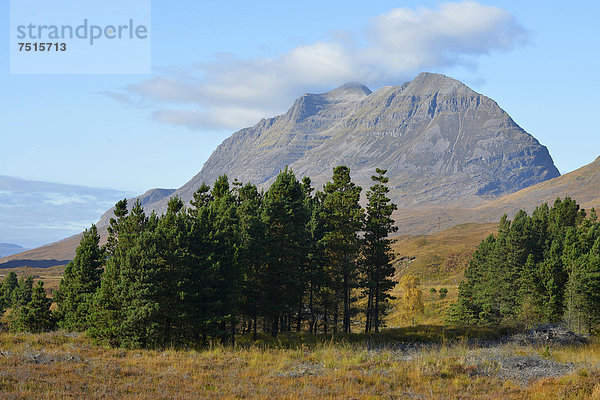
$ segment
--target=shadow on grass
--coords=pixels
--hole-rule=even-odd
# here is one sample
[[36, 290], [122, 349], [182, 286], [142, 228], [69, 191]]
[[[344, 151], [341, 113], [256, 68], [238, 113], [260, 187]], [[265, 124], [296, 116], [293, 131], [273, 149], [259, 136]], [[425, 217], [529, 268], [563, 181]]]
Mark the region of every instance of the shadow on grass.
[[237, 337], [236, 345], [242, 347], [248, 347], [252, 346], [266, 348], [291, 348], [310, 347], [325, 344], [337, 344], [360, 345], [371, 347], [392, 347], [403, 344], [436, 344], [475, 341], [488, 341], [497, 340], [516, 332], [513, 328], [464, 327], [451, 327], [431, 325], [419, 325], [419, 326], [385, 329], [377, 333], [353, 333], [349, 335], [341, 334], [325, 334], [321, 333], [313, 334], [302, 332], [283, 333], [274, 338], [266, 334], [259, 334], [255, 341], [252, 334], [245, 334]]

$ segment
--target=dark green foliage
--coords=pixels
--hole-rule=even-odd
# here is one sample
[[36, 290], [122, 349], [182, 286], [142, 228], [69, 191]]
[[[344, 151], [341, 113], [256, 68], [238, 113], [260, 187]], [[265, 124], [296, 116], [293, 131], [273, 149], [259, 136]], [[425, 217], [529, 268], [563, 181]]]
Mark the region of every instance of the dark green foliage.
[[51, 300], [47, 298], [43, 282], [39, 280], [31, 292], [31, 299], [26, 304], [20, 305], [14, 308], [11, 314], [11, 329], [17, 331], [22, 331], [36, 333], [48, 331], [54, 329], [54, 318], [50, 310]]
[[99, 289], [105, 254], [99, 245], [100, 237], [94, 224], [90, 229], [85, 231], [76, 252], [74, 260], [69, 263], [65, 269], [63, 278], [60, 283], [58, 292], [55, 298], [58, 306], [58, 313], [60, 317], [59, 326], [64, 329], [74, 331], [86, 331], [89, 327], [89, 317], [95, 292]]
[[240, 303], [241, 273], [238, 262], [238, 254], [240, 241], [238, 228], [239, 220], [237, 209], [237, 201], [233, 192], [230, 187], [226, 176], [220, 176], [215, 183], [212, 192], [212, 201], [209, 206], [208, 215], [210, 225], [209, 238], [211, 242], [211, 251], [209, 255], [208, 274], [211, 283], [209, 289], [212, 293], [206, 300], [211, 313], [208, 323], [210, 330], [223, 341], [229, 341], [233, 342], [235, 333]]
[[475, 252], [460, 286], [458, 302], [451, 309], [448, 322], [457, 325], [499, 325], [530, 326], [541, 323], [566, 321], [573, 326], [573, 322], [582, 323], [589, 328], [600, 322], [595, 319], [600, 305], [600, 283], [596, 274], [600, 273], [593, 250], [594, 244], [600, 236], [600, 229], [593, 212], [591, 219], [586, 219], [586, 214], [571, 198], [567, 197], [563, 200], [557, 199], [552, 208], [543, 203], [529, 216], [521, 210], [511, 222], [504, 216], [500, 222], [497, 235], [488, 237]]
[[4, 312], [7, 308], [12, 307], [13, 293], [18, 286], [18, 281], [16, 273], [12, 271], [7, 274], [0, 287], [0, 314]]
[[291, 321], [291, 315], [297, 312], [301, 314], [303, 294], [305, 287], [306, 267], [309, 250], [307, 225], [309, 221], [309, 216], [305, 201], [306, 195], [306, 190], [298, 181], [292, 171], [287, 168], [277, 176], [275, 181], [265, 196], [262, 217], [266, 229], [265, 256], [265, 266], [262, 276], [262, 294], [266, 300], [264, 312], [271, 326], [271, 335], [276, 336], [279, 330], [286, 330]]
[[115, 218], [110, 219], [109, 235], [106, 248], [107, 258], [100, 285], [94, 296], [92, 309], [90, 317], [90, 326], [88, 331], [91, 336], [98, 338], [112, 345], [119, 345], [121, 335], [120, 324], [123, 319], [123, 303], [121, 295], [121, 264], [125, 252], [126, 236], [121, 234], [125, 227], [125, 221], [128, 213], [126, 199], [117, 203], [115, 207]]
[[266, 255], [264, 251], [266, 244], [266, 226], [262, 218], [263, 197], [254, 185], [246, 184], [238, 190], [238, 208], [240, 239], [239, 255], [238, 259], [242, 276], [241, 283], [241, 311], [247, 318], [247, 329], [253, 332], [254, 337], [257, 337], [259, 315], [262, 315], [269, 305], [262, 294], [263, 283], [265, 276], [265, 267]]
[[325, 250], [326, 261], [336, 298], [342, 304], [334, 304], [334, 330], [337, 324], [338, 308], [342, 306], [343, 333], [349, 334], [351, 329], [350, 323], [351, 315], [355, 312], [353, 305], [352, 290], [358, 287], [358, 269], [357, 260], [359, 255], [361, 242], [358, 233], [363, 229], [364, 209], [359, 205], [361, 189], [350, 180], [350, 169], [344, 165], [334, 168], [332, 181], [327, 183], [324, 188], [325, 197], [322, 206], [322, 214], [325, 232], [322, 239]]
[[113, 223], [114, 231], [118, 236], [111, 250], [111, 255], [107, 262], [106, 271], [95, 299], [94, 322], [91, 331], [93, 335], [111, 343], [131, 347], [148, 347], [157, 345], [157, 339], [159, 304], [157, 300], [158, 291], [164, 286], [160, 279], [160, 260], [158, 256], [156, 231], [158, 219], [154, 214], [149, 217], [145, 215], [140, 203], [136, 202], [128, 216], [124, 213]]
[[[68, 266], [58, 298], [64, 328], [76, 330], [87, 329], [89, 334], [102, 342], [117, 346], [161, 348], [172, 346], [206, 345], [212, 340], [233, 344], [237, 333], [251, 332], [257, 338], [260, 330], [274, 335], [307, 327], [310, 333], [337, 331], [338, 313], [342, 310], [344, 331], [350, 333], [350, 319], [354, 312], [352, 291], [363, 284], [373, 299], [373, 327], [380, 327], [388, 290], [392, 287], [391, 252], [387, 235], [395, 230], [390, 216], [395, 208], [387, 197], [385, 171], [377, 170], [376, 182], [368, 196], [370, 201], [365, 242], [358, 235], [364, 228], [364, 212], [359, 203], [361, 189], [351, 182], [348, 167], [337, 167], [332, 181], [313, 197], [310, 179], [305, 177], [300, 184], [290, 169], [283, 169], [266, 193], [260, 193], [255, 186], [234, 181], [230, 186], [227, 176], [220, 176], [211, 188], [204, 184], [194, 193], [189, 209], [177, 198], [170, 199], [166, 214], [146, 216], [138, 201], [129, 213], [125, 199], [115, 205], [115, 218], [111, 218], [105, 254], [100, 252], [94, 227], [84, 235], [75, 260]], [[91, 304], [89, 316], [83, 310], [70, 306], [80, 297], [78, 304]], [[365, 253], [364, 272], [358, 268], [361, 250]], [[101, 267], [105, 269], [99, 281], [97, 274]]]
[[186, 289], [189, 287], [190, 271], [189, 227], [190, 222], [182, 201], [177, 196], [169, 200], [167, 211], [158, 221], [152, 240], [155, 245], [153, 273], [161, 284], [154, 292], [153, 296], [159, 306], [153, 318], [157, 328], [153, 334], [155, 342], [161, 346], [190, 341], [189, 334], [191, 330], [190, 312], [188, 302], [190, 296]]
[[19, 278], [17, 287], [12, 291], [11, 297], [11, 301], [10, 306], [16, 308], [25, 305], [31, 301], [32, 294], [33, 290], [33, 276], [29, 276], [24, 278]]
[[391, 279], [395, 271], [391, 263], [394, 257], [391, 248], [391, 242], [388, 238], [388, 234], [396, 232], [398, 228], [394, 224], [392, 214], [397, 208], [387, 196], [389, 189], [386, 185], [390, 179], [385, 176], [386, 170], [376, 169], [377, 174], [371, 177], [375, 183], [367, 193], [368, 204], [366, 210], [366, 216], [363, 246], [363, 284], [367, 298], [366, 318], [365, 331], [370, 332], [372, 328], [378, 332], [385, 304], [390, 297], [389, 292], [397, 283]]
[[306, 296], [305, 301], [307, 309], [308, 329], [310, 333], [316, 333], [320, 324], [325, 334], [329, 328], [329, 316], [333, 313], [332, 308], [335, 303], [333, 289], [334, 284], [332, 275], [328, 273], [328, 269], [326, 265], [325, 248], [323, 240], [325, 232], [325, 215], [323, 211], [323, 202], [326, 195], [322, 192], [317, 192], [313, 198], [311, 195], [313, 191], [309, 177], [304, 177], [302, 183], [306, 198], [306, 207], [310, 214], [310, 218], [307, 227], [309, 242], [309, 251], [307, 257], [306, 282]]

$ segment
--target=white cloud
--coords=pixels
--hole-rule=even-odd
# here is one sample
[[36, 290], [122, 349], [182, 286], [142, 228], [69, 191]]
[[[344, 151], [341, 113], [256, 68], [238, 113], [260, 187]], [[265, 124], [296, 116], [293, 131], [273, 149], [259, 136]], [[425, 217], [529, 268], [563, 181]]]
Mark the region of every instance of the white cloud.
[[186, 69], [178, 69], [125, 88], [123, 93], [111, 92], [110, 96], [119, 101], [143, 102], [153, 108], [153, 118], [162, 123], [184, 126], [193, 129], [235, 129], [256, 123], [261, 118], [283, 112], [300, 93], [328, 89], [349, 81], [359, 81], [372, 86], [399, 84], [424, 70], [442, 70], [449, 67], [474, 65], [478, 56], [501, 50], [508, 50], [524, 42], [527, 37], [525, 30], [517, 24], [513, 16], [504, 10], [470, 1], [454, 3], [443, 3], [438, 9], [422, 8], [417, 9], [401, 8], [392, 10], [371, 20], [366, 30], [355, 32], [338, 32], [333, 39], [297, 47], [278, 57], [270, 58], [241, 59], [231, 56], [221, 56], [215, 62], [198, 64]]
[[64, 206], [64, 205], [77, 203], [82, 204], [92, 204], [97, 201], [97, 198], [93, 196], [76, 194], [77, 193], [65, 193], [51, 192], [41, 193], [45, 198], [44, 203], [55, 206]]
[[79, 233], [91, 227], [91, 223], [87, 221], [68, 221], [55, 224], [44, 223], [23, 225], [9, 226], [9, 228], [21, 230], [34, 230], [43, 231], [50, 230], [67, 231], [71, 234]]

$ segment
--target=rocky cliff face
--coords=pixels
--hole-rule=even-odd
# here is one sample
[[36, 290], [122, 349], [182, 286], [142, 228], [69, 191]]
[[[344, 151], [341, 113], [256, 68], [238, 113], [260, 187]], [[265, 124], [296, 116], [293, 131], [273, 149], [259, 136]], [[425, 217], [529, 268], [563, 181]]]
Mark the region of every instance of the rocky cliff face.
[[[387, 169], [391, 187], [390, 197], [401, 207], [395, 216], [401, 233], [418, 234], [437, 231], [464, 222], [496, 222], [504, 212], [512, 213], [516, 207], [525, 208], [533, 207], [543, 200], [552, 200], [558, 195], [570, 194], [587, 207], [600, 204], [596, 183], [600, 165], [598, 161], [563, 177], [545, 182], [560, 175], [545, 147], [521, 128], [492, 100], [475, 92], [460, 82], [439, 74], [424, 73], [400, 86], [384, 87], [372, 92], [362, 84], [350, 83], [323, 94], [307, 94], [297, 99], [285, 114], [260, 121], [254, 126], [236, 132], [216, 149], [199, 173], [179, 189], [153, 189], [138, 197], [147, 212], [163, 213], [171, 196], [178, 195], [188, 204], [194, 191], [204, 182], [211, 185], [220, 174], [266, 188], [286, 165], [290, 165], [298, 177], [310, 176], [316, 189], [331, 178], [333, 167], [344, 164], [350, 166], [353, 179], [366, 190], [372, 184], [370, 178], [377, 167]], [[0, 263], [20, 259], [64, 259], [69, 254], [71, 259], [80, 236], [74, 237], [4, 259]], [[98, 225], [103, 234], [113, 213], [110, 209], [102, 217]]]
[[[422, 73], [412, 81], [399, 86], [383, 87], [374, 92], [359, 83], [350, 83], [323, 94], [306, 94], [299, 98], [285, 114], [260, 121], [254, 126], [236, 132], [216, 149], [199, 173], [181, 188], [173, 193], [188, 201], [195, 190], [204, 182], [211, 184], [218, 175], [226, 174], [232, 179], [268, 186], [281, 169], [289, 164], [298, 177], [310, 176], [317, 188], [330, 179], [333, 167], [344, 164], [351, 168], [353, 179], [366, 190], [371, 184], [370, 177], [377, 167], [387, 169], [390, 180], [392, 199], [402, 207], [417, 207], [461, 205], [474, 205], [521, 189], [560, 175], [545, 147], [521, 128], [493, 100], [475, 92], [460, 82], [440, 74]], [[168, 197], [146, 205], [160, 213], [165, 210]]]

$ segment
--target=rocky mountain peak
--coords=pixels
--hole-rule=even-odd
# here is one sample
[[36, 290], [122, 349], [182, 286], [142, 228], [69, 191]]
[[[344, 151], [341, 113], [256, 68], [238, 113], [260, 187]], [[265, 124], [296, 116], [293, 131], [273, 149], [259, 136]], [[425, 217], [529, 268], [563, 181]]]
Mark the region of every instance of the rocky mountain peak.
[[457, 80], [444, 75], [435, 73], [423, 72], [418, 75], [406, 85], [406, 91], [416, 94], [433, 94], [438, 93], [447, 94], [461, 92], [469, 92], [476, 93], [463, 83]]
[[363, 100], [367, 96], [371, 94], [372, 92], [368, 87], [361, 83], [357, 82], [348, 82], [339, 87], [328, 92], [322, 95], [330, 101], [358, 101]]
[[[187, 202], [202, 183], [212, 184], [218, 175], [227, 174], [230, 178], [267, 187], [284, 166], [290, 166], [298, 177], [310, 176], [317, 190], [331, 177], [333, 166], [344, 165], [350, 167], [354, 181], [365, 189], [372, 185], [370, 178], [376, 168], [387, 169], [391, 188], [390, 197], [402, 207], [473, 205], [510, 193], [560, 175], [545, 147], [516, 124], [496, 102], [474, 91], [459, 81], [440, 74], [424, 73], [399, 86], [385, 86], [373, 92], [361, 83], [351, 82], [323, 94], [306, 94], [297, 99], [285, 114], [264, 120], [253, 126], [235, 133], [218, 146], [199, 174], [174, 193]], [[168, 198], [168, 196], [146, 207], [164, 213]]]

